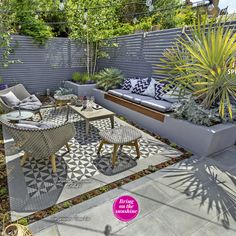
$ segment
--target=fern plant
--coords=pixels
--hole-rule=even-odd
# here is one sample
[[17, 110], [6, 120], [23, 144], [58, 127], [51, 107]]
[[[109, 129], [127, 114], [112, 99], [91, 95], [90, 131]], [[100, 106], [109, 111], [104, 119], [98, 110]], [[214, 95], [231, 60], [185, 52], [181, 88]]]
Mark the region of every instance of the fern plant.
[[108, 91], [108, 90], [117, 88], [123, 81], [124, 79], [124, 77], [122, 73], [119, 69], [113, 68], [105, 68], [105, 69], [99, 72], [96, 76], [96, 81], [97, 87], [103, 90]]
[[[158, 66], [162, 69], [161, 73], [166, 73], [168, 82], [173, 83], [179, 88], [179, 92], [182, 96], [186, 91], [190, 91], [197, 101], [203, 108], [208, 109], [217, 106], [218, 112], [222, 118], [228, 115], [231, 119], [233, 118], [232, 101], [236, 99], [236, 75], [233, 73], [228, 73], [228, 69], [233, 67], [236, 53], [236, 35], [231, 27], [223, 22], [222, 18], [220, 18], [216, 21], [209, 23], [197, 21], [191, 29], [191, 35], [186, 34], [180, 38], [174, 47], [164, 52], [165, 58], [161, 60], [163, 64]], [[155, 72], [160, 73], [160, 71]]]

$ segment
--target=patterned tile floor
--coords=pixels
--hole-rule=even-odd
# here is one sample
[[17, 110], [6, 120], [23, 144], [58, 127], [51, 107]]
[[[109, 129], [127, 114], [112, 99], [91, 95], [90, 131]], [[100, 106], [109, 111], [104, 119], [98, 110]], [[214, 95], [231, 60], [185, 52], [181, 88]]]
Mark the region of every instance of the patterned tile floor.
[[[100, 173], [107, 175], [113, 175], [131, 168], [137, 165], [136, 159], [136, 152], [134, 147], [123, 147], [121, 151], [118, 154], [118, 161], [114, 169], [111, 168], [111, 162], [112, 145], [105, 145], [99, 157], [96, 151], [100, 140], [99, 131], [105, 130], [110, 128], [110, 123], [109, 119], [105, 119], [97, 121], [91, 122], [90, 132], [87, 138], [85, 134], [85, 122], [75, 114], [71, 114], [69, 119], [75, 121], [76, 135], [69, 143], [71, 151], [68, 153], [65, 147], [58, 151], [57, 156], [57, 170], [56, 174], [53, 174], [51, 164], [49, 159], [42, 159], [39, 157], [33, 157], [23, 166], [23, 171], [28, 192], [31, 197], [34, 197], [62, 187], [68, 180], [73, 181], [78, 181], [86, 179]], [[147, 158], [152, 155], [159, 153], [162, 151], [157, 145], [153, 145], [148, 139], [141, 138], [140, 145], [141, 158]], [[48, 109], [43, 114], [46, 120], [57, 123], [65, 122], [65, 110], [61, 110], [61, 113], [55, 112], [54, 109]], [[120, 125], [116, 123], [116, 127]]]
[[[69, 117], [69, 122], [74, 122], [76, 129], [76, 136], [69, 141], [70, 148], [70, 152], [64, 147], [56, 153], [57, 171], [54, 175], [49, 159], [43, 159], [39, 156], [31, 157], [29, 161], [21, 168], [18, 157], [23, 154], [14, 147], [14, 141], [5, 133], [4, 135], [7, 164], [7, 168], [9, 172], [8, 181], [11, 205], [11, 209], [15, 212], [30, 212], [40, 210], [77, 195], [114, 181], [131, 174], [135, 171], [141, 170], [151, 164], [157, 164], [171, 157], [180, 155], [180, 152], [159, 141], [154, 139], [149, 135], [142, 133], [143, 135], [139, 142], [141, 155], [140, 159], [136, 161], [136, 152], [134, 147], [124, 147], [118, 153], [118, 160], [113, 170], [111, 167], [111, 154], [113, 149], [112, 145], [104, 145], [100, 155], [97, 155], [97, 148], [100, 141], [99, 131], [110, 129], [110, 120], [107, 119], [91, 122], [89, 135], [86, 138], [85, 131], [85, 121], [72, 111]], [[65, 108], [54, 110], [54, 108], [48, 108], [43, 111], [44, 121], [56, 123], [65, 123], [67, 111]], [[85, 181], [91, 181], [91, 183], [70, 191], [65, 187], [69, 183], [82, 183]], [[115, 127], [128, 124], [116, 118]], [[38, 116], [33, 119], [37, 120]]]

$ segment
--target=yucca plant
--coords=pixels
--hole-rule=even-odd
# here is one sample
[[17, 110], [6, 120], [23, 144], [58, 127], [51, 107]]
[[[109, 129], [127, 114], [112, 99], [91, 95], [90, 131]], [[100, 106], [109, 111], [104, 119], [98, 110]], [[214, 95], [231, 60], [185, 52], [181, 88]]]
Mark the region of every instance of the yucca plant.
[[[226, 112], [232, 120], [233, 115], [231, 101], [236, 99], [236, 73], [230, 73], [229, 68], [233, 68], [236, 52], [236, 34], [234, 33], [234, 29], [224, 22], [221, 17], [218, 19], [209, 23], [197, 21], [190, 30], [191, 34], [189, 36], [187, 33], [182, 37], [178, 39], [174, 47], [165, 51], [164, 54], [165, 58], [160, 60], [164, 63], [162, 65], [158, 65], [162, 73], [166, 73], [168, 82], [173, 83], [179, 88], [178, 92], [180, 97], [188, 91], [190, 91], [200, 105], [207, 109], [218, 106], [220, 116], [223, 118]], [[161, 73], [158, 69], [157, 73]]]
[[107, 90], [116, 88], [123, 82], [124, 78], [124, 77], [122, 73], [119, 69], [113, 68], [105, 68], [105, 69], [99, 72], [96, 76], [96, 83], [98, 87], [99, 88], [104, 90], [107, 91]]

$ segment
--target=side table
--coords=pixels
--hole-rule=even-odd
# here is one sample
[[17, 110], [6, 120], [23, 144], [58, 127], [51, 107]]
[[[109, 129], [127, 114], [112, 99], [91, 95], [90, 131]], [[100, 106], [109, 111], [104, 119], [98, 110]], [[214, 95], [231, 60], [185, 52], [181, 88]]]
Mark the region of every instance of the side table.
[[1, 115], [1, 119], [3, 119], [13, 122], [18, 122], [20, 120], [24, 120], [29, 119], [33, 117], [34, 113], [30, 111], [27, 111], [21, 110], [20, 114], [18, 110], [15, 111], [14, 111]]
[[103, 145], [106, 144], [113, 144], [114, 146], [113, 152], [112, 155], [112, 167], [114, 167], [117, 159], [117, 152], [120, 145], [122, 149], [123, 144], [124, 145], [129, 146], [134, 146], [136, 149], [138, 159], [140, 156], [140, 152], [138, 143], [138, 139], [142, 137], [141, 133], [135, 129], [131, 127], [127, 126], [123, 126], [121, 127], [104, 131], [100, 132], [99, 134], [102, 140], [101, 140], [97, 153], [99, 154]]

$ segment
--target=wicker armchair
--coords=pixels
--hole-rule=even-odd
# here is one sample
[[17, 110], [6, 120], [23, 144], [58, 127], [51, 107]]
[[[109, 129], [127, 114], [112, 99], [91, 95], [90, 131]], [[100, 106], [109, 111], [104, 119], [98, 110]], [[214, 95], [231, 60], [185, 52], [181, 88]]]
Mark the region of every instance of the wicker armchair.
[[[25, 89], [25, 87], [21, 84], [17, 84], [17, 85], [10, 87], [6, 89], [0, 91], [0, 95], [2, 95], [8, 93], [10, 91], [12, 91], [16, 97], [20, 100], [22, 100], [32, 95]], [[0, 97], [0, 105], [3, 110], [4, 113], [7, 113], [14, 110], [16, 108], [8, 106]], [[40, 109], [36, 109], [38, 110], [31, 111], [35, 113], [35, 114], [39, 114], [39, 115], [42, 121], [42, 114], [40, 113]]]
[[6, 130], [13, 138], [17, 146], [21, 148], [25, 153], [22, 158], [21, 162], [21, 166], [23, 165], [28, 157], [32, 155], [37, 158], [50, 158], [51, 160], [53, 173], [57, 172], [56, 171], [56, 163], [55, 159], [56, 157], [55, 153], [65, 145], [70, 152], [68, 142], [71, 138], [75, 136], [75, 128], [73, 123], [67, 123], [55, 126], [51, 128], [36, 129], [32, 129], [20, 128], [13, 124], [1, 119], [0, 121]]

